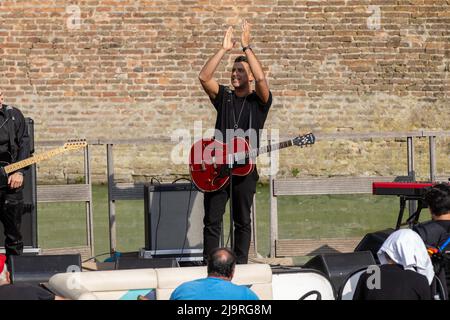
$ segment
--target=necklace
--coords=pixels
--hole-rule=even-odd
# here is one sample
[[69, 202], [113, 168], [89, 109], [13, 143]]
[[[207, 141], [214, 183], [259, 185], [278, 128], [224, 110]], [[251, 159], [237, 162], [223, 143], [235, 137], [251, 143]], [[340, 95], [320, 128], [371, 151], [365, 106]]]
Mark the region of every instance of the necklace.
[[234, 128], [235, 130], [238, 129], [238, 126], [240, 118], [242, 114], [243, 109], [246, 101], [247, 95], [244, 99], [243, 103], [242, 104], [241, 109], [237, 120], [236, 122], [235, 111], [234, 105], [233, 108], [233, 112]]

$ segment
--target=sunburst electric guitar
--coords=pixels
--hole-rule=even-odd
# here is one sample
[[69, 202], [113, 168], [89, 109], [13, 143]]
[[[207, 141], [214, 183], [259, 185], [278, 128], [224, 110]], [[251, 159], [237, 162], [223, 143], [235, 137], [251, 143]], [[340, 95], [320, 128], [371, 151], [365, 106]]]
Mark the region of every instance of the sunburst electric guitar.
[[83, 139], [78, 140], [70, 140], [61, 147], [59, 148], [53, 149], [41, 154], [33, 156], [17, 162], [13, 163], [9, 163], [11, 159], [0, 159], [0, 188], [5, 188], [8, 184], [8, 178], [9, 174], [18, 170], [24, 168], [33, 164], [50, 158], [57, 155], [71, 150], [75, 150], [86, 147], [88, 143]]
[[[201, 139], [194, 143], [191, 148], [189, 158], [189, 167], [191, 179], [198, 189], [204, 192], [211, 192], [219, 190], [227, 185], [230, 179], [230, 168], [229, 163], [233, 163], [232, 170], [232, 175], [239, 176], [245, 176], [252, 172], [255, 167], [254, 160], [258, 155], [275, 150], [293, 146], [298, 146], [302, 147], [314, 144], [315, 138], [312, 133], [296, 137], [290, 140], [279, 143], [258, 148], [253, 150], [246, 139], [237, 137], [232, 140], [229, 144], [225, 144], [219, 141], [212, 139]], [[234, 149], [229, 147], [234, 145]]]

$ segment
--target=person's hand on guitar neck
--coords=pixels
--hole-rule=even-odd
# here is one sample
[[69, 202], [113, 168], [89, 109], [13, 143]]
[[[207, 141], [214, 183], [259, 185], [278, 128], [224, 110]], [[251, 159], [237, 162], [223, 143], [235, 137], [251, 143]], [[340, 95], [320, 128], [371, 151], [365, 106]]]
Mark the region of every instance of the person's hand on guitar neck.
[[23, 183], [23, 174], [20, 172], [16, 172], [8, 176], [8, 185], [10, 189], [16, 189], [21, 187]]

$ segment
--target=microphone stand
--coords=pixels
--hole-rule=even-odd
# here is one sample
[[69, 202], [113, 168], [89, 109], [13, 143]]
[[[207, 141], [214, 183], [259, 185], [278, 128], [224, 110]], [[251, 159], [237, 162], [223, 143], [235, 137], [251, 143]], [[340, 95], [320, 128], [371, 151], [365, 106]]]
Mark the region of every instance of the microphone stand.
[[[229, 171], [230, 191], [230, 242], [231, 250], [234, 251], [234, 246], [235, 248], [234, 241], [234, 229], [233, 208], [233, 174], [232, 172], [234, 164], [234, 153], [228, 155], [228, 167]], [[232, 141], [232, 142], [233, 147], [232, 152], [234, 148], [234, 141]]]

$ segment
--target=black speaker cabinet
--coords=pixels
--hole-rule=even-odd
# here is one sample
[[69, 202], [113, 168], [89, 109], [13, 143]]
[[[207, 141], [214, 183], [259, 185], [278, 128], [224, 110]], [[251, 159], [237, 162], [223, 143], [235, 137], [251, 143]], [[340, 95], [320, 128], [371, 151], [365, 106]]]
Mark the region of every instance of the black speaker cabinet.
[[189, 183], [172, 183], [155, 185], [151, 184], [144, 185], [145, 223], [145, 248], [155, 256], [187, 257], [192, 256], [201, 256], [203, 249], [203, 219], [204, 215], [203, 198], [203, 193], [199, 192], [193, 184]]
[[[37, 221], [37, 203], [36, 172], [36, 165], [32, 165], [25, 170], [24, 177], [24, 187], [23, 192], [25, 209], [22, 218], [21, 230], [25, 247], [38, 248]], [[32, 119], [26, 118], [30, 140], [31, 155], [34, 153], [34, 123]], [[5, 240], [3, 224], [0, 223], [0, 248], [4, 249], [4, 244]]]
[[81, 258], [80, 254], [70, 254], [66, 255], [34, 255], [10, 256], [10, 261], [9, 268], [11, 275], [11, 279], [12, 283], [22, 283], [37, 284], [47, 282], [54, 274], [68, 272], [81, 271]]
[[304, 268], [314, 269], [322, 272], [329, 278], [336, 292], [339, 292], [342, 285], [348, 275], [354, 271], [370, 265], [375, 265], [376, 263], [370, 251], [364, 251], [362, 252], [344, 253], [319, 255], [314, 257], [305, 264]]
[[395, 230], [391, 228], [366, 234], [361, 241], [357, 246], [354, 251], [356, 252], [363, 251], [370, 251], [372, 254], [376, 262], [379, 263], [379, 260], [377, 254], [378, 251], [381, 247], [384, 242]]

